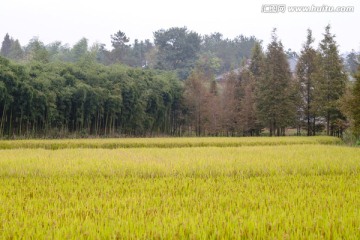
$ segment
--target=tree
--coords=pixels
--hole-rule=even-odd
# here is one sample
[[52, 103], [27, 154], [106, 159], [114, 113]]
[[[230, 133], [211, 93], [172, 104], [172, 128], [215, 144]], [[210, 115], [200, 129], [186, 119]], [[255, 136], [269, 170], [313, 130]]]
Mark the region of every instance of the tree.
[[265, 64], [264, 75], [260, 79], [257, 92], [257, 106], [260, 118], [264, 125], [268, 126], [270, 131], [270, 135], [276, 135], [280, 136], [285, 134], [285, 128], [291, 125], [294, 121], [296, 113], [295, 112], [295, 106], [293, 93], [294, 93], [293, 85], [291, 81], [291, 76], [286, 54], [284, 52], [282, 43], [278, 40], [275, 28], [272, 33], [272, 40], [267, 49]]
[[263, 77], [265, 66], [265, 56], [260, 42], [256, 42], [254, 45], [254, 47], [252, 49], [251, 58], [249, 68], [250, 71], [255, 78], [255, 82], [259, 82], [261, 77]]
[[77, 62], [85, 58], [88, 52], [88, 41], [86, 38], [82, 38], [72, 47], [71, 52], [72, 61]]
[[205, 132], [204, 126], [207, 116], [207, 107], [208, 94], [209, 92], [207, 88], [207, 80], [206, 76], [203, 71], [199, 70], [200, 69], [195, 69], [185, 81], [184, 96], [184, 100], [187, 107], [188, 108], [189, 124], [195, 127], [196, 136], [202, 136]]
[[8, 129], [7, 134], [11, 133], [10, 132], [11, 124], [8, 124], [10, 119], [12, 122], [12, 117], [10, 117], [9, 109], [10, 109], [14, 101], [14, 93], [18, 87], [18, 79], [11, 65], [9, 60], [4, 58], [0, 56], [0, 113], [0, 136], [4, 135], [6, 129]]
[[241, 108], [240, 99], [242, 96], [239, 75], [232, 71], [226, 76], [225, 80], [223, 92], [221, 105], [222, 109], [222, 125], [223, 129], [226, 133], [227, 136], [233, 136], [239, 132], [240, 126], [239, 127], [240, 121], [239, 119], [240, 115], [240, 106]]
[[110, 53], [105, 47], [105, 44], [101, 43], [94, 43], [90, 48], [89, 50], [90, 54], [96, 61], [96, 62], [101, 63], [105, 65], [109, 65], [110, 61], [109, 57]]
[[326, 122], [326, 135], [335, 135], [338, 127], [337, 123], [345, 118], [344, 117], [339, 109], [339, 104], [338, 102], [342, 95], [344, 94], [347, 80], [342, 60], [339, 54], [338, 48], [335, 39], [335, 35], [330, 33], [331, 25], [327, 25], [325, 29], [324, 38], [319, 44], [318, 69], [316, 76], [316, 90], [314, 94], [318, 103], [319, 110]]
[[119, 30], [118, 32], [113, 35], [111, 35], [111, 41], [112, 45], [116, 50], [116, 48], [120, 48], [124, 47], [128, 43], [130, 39], [127, 37], [125, 33]]
[[347, 69], [351, 75], [355, 75], [359, 66], [360, 62], [359, 60], [360, 60], [359, 56], [352, 48], [352, 50], [346, 57], [346, 61]]
[[207, 102], [207, 119], [206, 126], [208, 134], [214, 136], [218, 136], [222, 131], [222, 117], [221, 101], [221, 97], [218, 84], [216, 80], [215, 81], [214, 76], [212, 76], [210, 84], [209, 92]]
[[8, 57], [11, 59], [18, 61], [22, 59], [23, 59], [24, 55], [24, 52], [18, 40], [16, 40], [13, 42], [12, 43], [9, 55]]
[[250, 135], [255, 134], [259, 135], [263, 127], [263, 125], [259, 119], [261, 114], [258, 109], [258, 101], [261, 97], [261, 85], [263, 81], [265, 69], [265, 55], [261, 46], [261, 42], [257, 41], [252, 48], [250, 62], [248, 69], [249, 73], [244, 75], [249, 79], [244, 81], [247, 85], [245, 87], [245, 93], [244, 97], [242, 109], [244, 109], [242, 114], [244, 117], [244, 112], [247, 116], [243, 119], [245, 120], [244, 127], [250, 130]]
[[7, 57], [8, 57], [10, 53], [13, 40], [10, 37], [8, 33], [7, 33], [4, 38], [3, 42], [2, 43], [1, 51], [0, 52], [2, 56]]
[[44, 45], [44, 43], [40, 41], [37, 37], [35, 37], [30, 40], [28, 45], [26, 47], [25, 51], [28, 60], [32, 60], [40, 62], [45, 63], [49, 62], [49, 54], [47, 50]]
[[118, 32], [113, 35], [111, 35], [111, 41], [112, 45], [114, 48], [112, 51], [112, 56], [113, 62], [119, 61], [122, 62], [126, 59], [128, 52], [129, 46], [127, 45], [130, 40], [126, 35], [125, 33], [119, 30]]
[[225, 38], [224, 39], [222, 33], [216, 32], [209, 35], [205, 35], [202, 39], [203, 41], [201, 47], [201, 54], [211, 54], [221, 60], [221, 64], [219, 69], [219, 73], [229, 72], [232, 69], [236, 69], [241, 63], [245, 59], [250, 58], [252, 48], [257, 41], [254, 36], [248, 37], [241, 35], [233, 39]]
[[[309, 28], [307, 31], [307, 39], [303, 46], [296, 68], [296, 73], [297, 79], [299, 83], [301, 102], [300, 108], [302, 113], [302, 118], [306, 119], [307, 125], [307, 136], [315, 135], [315, 123], [316, 117], [314, 107], [314, 89], [315, 85], [314, 81], [314, 74], [316, 70], [316, 51], [311, 45], [314, 41], [312, 36], [312, 32]], [[313, 124], [310, 122], [313, 121]]]
[[171, 28], [167, 30], [162, 29], [154, 32], [154, 43], [158, 50], [157, 55], [157, 61], [156, 68], [166, 70], [176, 70], [178, 74], [181, 79], [186, 79], [189, 74], [191, 69], [193, 65], [197, 59], [197, 55], [200, 50], [201, 39], [199, 34], [195, 33], [197, 32], [188, 31], [186, 27], [180, 28]]
[[247, 37], [243, 35], [239, 35], [241, 36], [237, 36], [232, 42], [233, 42], [232, 46], [235, 57], [236, 60], [235, 65], [236, 66], [240, 65], [243, 60], [248, 59], [250, 58], [252, 53], [252, 49], [257, 42], [260, 42], [253, 36]]
[[222, 60], [217, 57], [212, 53], [210, 52], [206, 52], [208, 53], [202, 53], [199, 58], [196, 62], [196, 67], [199, 68], [203, 69], [204, 72], [210, 77], [214, 75], [219, 73], [220, 67], [221, 69]]
[[255, 78], [251, 72], [247, 69], [243, 69], [240, 75], [240, 80], [242, 93], [240, 101], [240, 112], [239, 114], [241, 131], [244, 136], [251, 135], [249, 136], [259, 135], [261, 130], [261, 126], [257, 117], [256, 98], [256, 89]]
[[357, 74], [354, 75], [355, 79], [355, 83], [349, 83], [346, 90], [346, 94], [344, 94], [340, 100], [340, 106], [342, 113], [346, 115], [350, 123], [351, 130], [354, 136], [358, 139], [360, 138], [360, 68], [359, 66]]

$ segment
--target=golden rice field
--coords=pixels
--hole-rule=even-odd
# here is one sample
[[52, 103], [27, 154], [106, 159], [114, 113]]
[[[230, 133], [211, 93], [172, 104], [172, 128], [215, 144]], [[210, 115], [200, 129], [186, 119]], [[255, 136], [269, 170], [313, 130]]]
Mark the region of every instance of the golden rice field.
[[36, 140], [0, 141], [0, 239], [6, 239], [360, 239], [360, 149], [344, 146], [337, 138], [321, 137], [289, 137], [285, 138], [194, 138], [122, 139], [60, 140]]

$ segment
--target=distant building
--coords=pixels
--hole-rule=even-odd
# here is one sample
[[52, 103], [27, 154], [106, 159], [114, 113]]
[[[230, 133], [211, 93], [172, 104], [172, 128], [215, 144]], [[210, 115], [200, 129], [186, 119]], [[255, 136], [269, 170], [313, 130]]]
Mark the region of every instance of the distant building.
[[297, 74], [296, 73], [296, 66], [298, 61], [298, 57], [291, 57], [293, 58], [288, 58], [289, 68], [290, 66], [290, 71], [292, 74], [293, 75]]
[[[226, 72], [215, 77], [215, 79], [217, 82], [221, 82], [232, 72], [236, 74], [237, 75], [241, 73], [244, 68], [249, 68], [251, 61], [252, 60], [248, 59], [245, 64], [245, 65], [241, 67], [228, 72]], [[288, 57], [288, 60], [290, 71], [293, 77], [296, 73], [296, 67], [298, 60], [298, 59], [297, 55], [292, 55], [294, 56]]]
[[[236, 69], [235, 69], [231, 71], [227, 72], [224, 73], [215, 77], [215, 79], [217, 82], [221, 82], [232, 72], [236, 74], [237, 75], [241, 73], [244, 68], [245, 67], [241, 67]], [[247, 65], [246, 67], [248, 67]]]

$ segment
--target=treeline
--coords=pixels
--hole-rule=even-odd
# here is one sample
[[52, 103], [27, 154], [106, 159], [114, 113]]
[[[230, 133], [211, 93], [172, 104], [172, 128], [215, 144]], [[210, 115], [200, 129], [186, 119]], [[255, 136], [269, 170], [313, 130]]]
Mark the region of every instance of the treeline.
[[107, 66], [120, 63], [132, 67], [137, 67], [173, 71], [177, 73], [180, 79], [186, 79], [189, 75], [196, 62], [206, 62], [218, 74], [228, 71], [232, 68], [236, 68], [243, 60], [249, 58], [251, 53], [251, 49], [258, 40], [254, 37], [246, 37], [241, 35], [233, 39], [225, 38], [220, 32], [202, 36], [194, 31], [190, 31], [185, 27], [180, 28], [176, 27], [165, 30], [163, 29], [154, 32], [154, 37], [153, 41], [135, 39], [132, 44], [124, 32], [119, 31], [110, 36], [112, 45], [110, 50], [102, 43], [96, 43], [91, 46], [86, 38], [82, 38], [72, 47], [59, 41], [54, 42], [49, 44], [45, 44], [36, 37], [30, 40], [27, 45], [22, 46], [18, 40], [14, 39], [8, 34], [3, 39], [1, 50], [1, 56], [20, 62], [39, 61], [44, 63], [55, 62], [72, 62], [85, 61], [88, 59], [93, 59], [97, 62]]
[[0, 136], [14, 137], [19, 136], [37, 136], [64, 137], [73, 134], [77, 136], [100, 135], [130, 135], [134, 136], [160, 134], [174, 135], [178, 134], [180, 121], [178, 109], [181, 102], [182, 84], [174, 74], [162, 71], [135, 69], [119, 65], [105, 66], [95, 63], [46, 63], [34, 62], [24, 65], [13, 63], [1, 57], [0, 62]]
[[[310, 136], [324, 133], [333, 136], [342, 136], [345, 130], [351, 125], [353, 130], [360, 128], [359, 107], [360, 102], [354, 100], [359, 98], [358, 84], [359, 74], [354, 88], [350, 70], [346, 72], [344, 62], [339, 53], [335, 37], [330, 31], [330, 25], [325, 28], [324, 36], [316, 50], [313, 45], [314, 40], [310, 29], [299, 56], [296, 54], [297, 62], [295, 68], [291, 71], [289, 57], [277, 35], [274, 28], [271, 42], [264, 51], [260, 43], [256, 43], [252, 51], [251, 58], [238, 69], [226, 75], [218, 81], [211, 77], [212, 73], [207, 69], [198, 65], [191, 75], [185, 82], [184, 96], [191, 125], [190, 131], [195, 131], [197, 136], [206, 135], [225, 135], [238, 136], [259, 135], [264, 129], [268, 130], [270, 136], [283, 136], [287, 128], [297, 129], [294, 133], [298, 135], [303, 134], [304, 130], [306, 135]], [[359, 55], [353, 53], [352, 60], [353, 68], [359, 69]]]
[[[271, 42], [264, 51], [260, 41], [253, 37], [248, 38], [241, 36], [233, 40], [223, 39], [221, 34], [202, 36], [185, 28], [173, 28], [154, 32], [154, 45], [149, 41], [137, 42], [140, 48], [135, 44], [128, 45], [129, 40], [121, 30], [112, 36], [113, 49], [109, 51], [99, 44], [89, 47], [86, 38], [80, 41], [71, 48], [59, 44], [45, 45], [35, 38], [25, 47], [21, 47], [18, 41], [6, 35], [2, 45], [0, 61], [0, 137], [135, 136], [182, 135], [213, 136], [251, 136], [265, 134], [282, 136], [287, 128], [297, 129], [294, 134], [316, 135], [322, 133], [340, 137], [348, 126], [358, 135], [360, 123], [358, 109], [360, 105], [358, 88], [359, 76], [354, 74], [359, 64], [359, 55], [353, 51], [346, 61], [353, 64], [345, 66], [334, 37], [328, 25], [319, 46], [315, 49], [313, 45], [314, 40], [310, 29], [299, 55], [284, 48], [274, 29]], [[295, 68], [290, 68], [290, 60], [297, 59]], [[143, 49], [136, 54], [136, 49]]]

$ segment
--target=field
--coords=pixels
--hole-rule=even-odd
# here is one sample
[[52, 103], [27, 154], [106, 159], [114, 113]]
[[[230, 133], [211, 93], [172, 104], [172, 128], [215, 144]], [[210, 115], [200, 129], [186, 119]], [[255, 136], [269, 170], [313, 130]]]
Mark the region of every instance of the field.
[[343, 146], [339, 139], [327, 137], [286, 137], [280, 138], [194, 138], [122, 139], [58, 140], [34, 140], [0, 141], [0, 238], [5, 239], [235, 239], [360, 239], [360, 149]]

